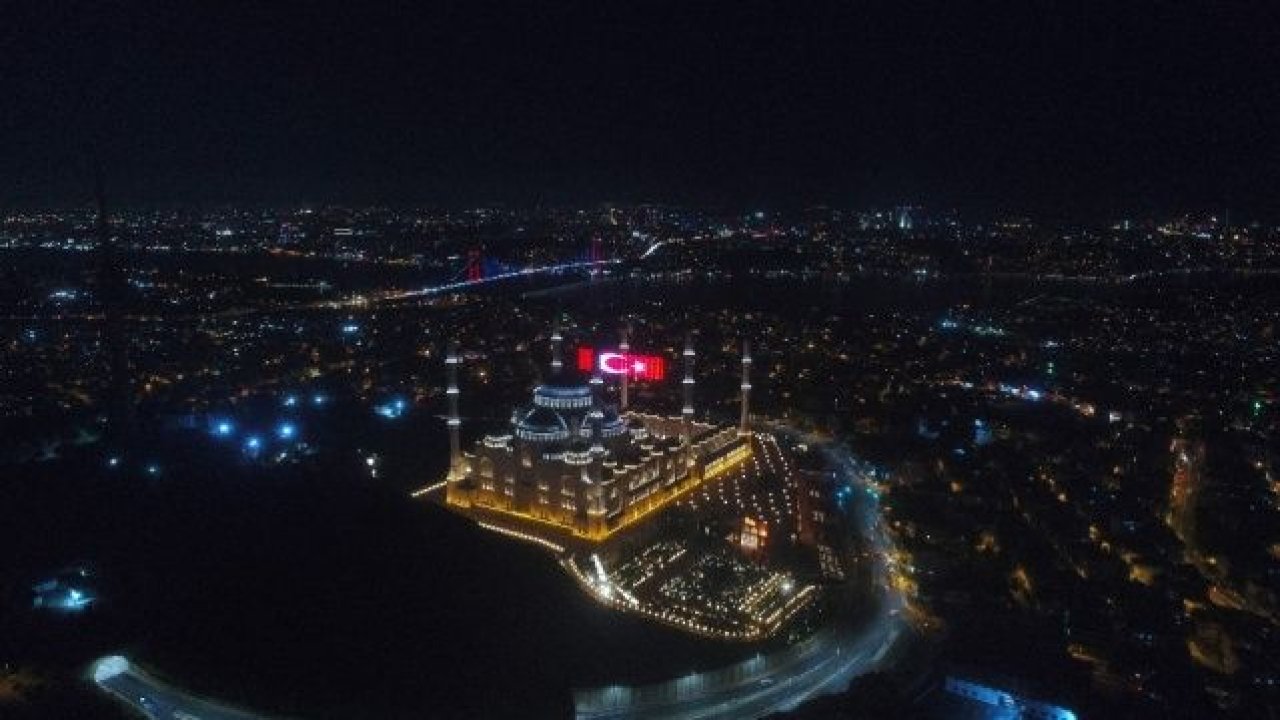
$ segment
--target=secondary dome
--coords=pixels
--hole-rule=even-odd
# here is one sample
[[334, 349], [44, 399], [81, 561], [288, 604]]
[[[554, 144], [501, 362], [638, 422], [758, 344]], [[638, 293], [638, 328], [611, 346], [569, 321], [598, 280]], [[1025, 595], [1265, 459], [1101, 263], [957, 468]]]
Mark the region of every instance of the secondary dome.
[[516, 434], [523, 439], [543, 441], [563, 440], [571, 437], [570, 426], [564, 417], [554, 409], [544, 406], [535, 406], [516, 419]]

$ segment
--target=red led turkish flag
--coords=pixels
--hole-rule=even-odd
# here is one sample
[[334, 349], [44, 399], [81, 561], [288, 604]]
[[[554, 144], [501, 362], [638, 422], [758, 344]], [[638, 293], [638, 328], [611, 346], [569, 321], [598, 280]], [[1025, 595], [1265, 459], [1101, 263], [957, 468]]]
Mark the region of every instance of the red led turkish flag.
[[660, 356], [621, 352], [616, 350], [602, 350], [597, 354], [593, 348], [584, 346], [577, 349], [577, 368], [584, 372], [592, 372], [598, 368], [603, 375], [626, 375], [632, 380], [658, 381], [665, 378], [665, 360]]

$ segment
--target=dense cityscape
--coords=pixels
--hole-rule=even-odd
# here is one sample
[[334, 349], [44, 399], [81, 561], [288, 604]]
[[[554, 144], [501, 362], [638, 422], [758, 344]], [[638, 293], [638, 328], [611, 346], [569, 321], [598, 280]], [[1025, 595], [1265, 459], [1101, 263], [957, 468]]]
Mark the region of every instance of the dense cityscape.
[[[553, 380], [553, 345], [575, 366], [583, 349], [617, 347], [667, 365], [659, 380], [628, 373], [631, 408], [619, 407], [619, 376], [578, 397], [610, 403], [598, 437], [625, 419], [682, 453], [681, 404], [694, 407], [692, 439], [740, 424], [749, 441], [674, 503], [603, 534], [492, 511], [464, 534], [496, 530], [498, 555], [525, 544], [559, 562], [515, 558], [601, 607], [720, 646], [693, 666], [709, 673], [734, 656], [763, 653], [783, 673], [795, 660], [772, 657], [847, 624], [851, 643], [877, 627], [886, 602], [901, 627], [874, 660], [849, 671], [880, 700], [926, 717], [980, 716], [985, 691], [1083, 716], [1247, 717], [1276, 702], [1277, 534], [1275, 279], [1280, 229], [1210, 217], [1118, 221], [1101, 227], [1048, 227], [1024, 218], [971, 224], [917, 207], [724, 214], [660, 206], [604, 206], [547, 212], [492, 208], [453, 212], [333, 208], [119, 214], [104, 249], [92, 210], [9, 215], [0, 234], [6, 256], [5, 310], [6, 546], [17, 551], [7, 585], [5, 702], [16, 708], [56, 707], [95, 652], [137, 647], [135, 662], [189, 690], [268, 713], [343, 717], [341, 709], [289, 694], [267, 664], [244, 660], [265, 680], [251, 692], [224, 693], [241, 676], [191, 652], [200, 610], [162, 621], [173, 639], [133, 635], [154, 583], [209, 582], [170, 577], [135, 532], [212, 552], [186, 509], [137, 530], [114, 528], [104, 509], [116, 503], [231, 503], [192, 479], [216, 476], [274, 507], [296, 493], [318, 493], [317, 508], [367, 492], [427, 525], [441, 522], [453, 416], [465, 447], [507, 448], [505, 408], [518, 407], [534, 384]], [[575, 687], [581, 718], [624, 712], [585, 688], [636, 684], [636, 718], [657, 695], [706, 710], [697, 692], [644, 685], [664, 678], [616, 670], [617, 677], [570, 676], [548, 694], [563, 703]], [[741, 706], [820, 717], [799, 692]], [[288, 594], [263, 567], [250, 575], [269, 606]], [[872, 494], [885, 544], [857, 530]], [[695, 349], [693, 399], [684, 399], [682, 349]], [[139, 557], [101, 548], [99, 538], [144, 544]], [[424, 588], [405, 604], [449, 604], [448, 594]], [[547, 410], [521, 418], [515, 432], [540, 433]], [[406, 696], [388, 690], [385, 717], [405, 712]], [[702, 451], [718, 457], [736, 445], [731, 432]], [[268, 520], [235, 503], [245, 531]], [[735, 683], [721, 679], [713, 696], [732, 703]], [[30, 525], [35, 517], [62, 530], [53, 537]], [[401, 554], [416, 540], [389, 536]], [[240, 651], [233, 636], [214, 655]], [[202, 572], [234, 573], [217, 560]]]
[[0, 17], [0, 720], [1280, 720], [1280, 73], [1280, 15], [1270, 3], [1068, 2], [514, 2], [53, 1], [4, 4]]

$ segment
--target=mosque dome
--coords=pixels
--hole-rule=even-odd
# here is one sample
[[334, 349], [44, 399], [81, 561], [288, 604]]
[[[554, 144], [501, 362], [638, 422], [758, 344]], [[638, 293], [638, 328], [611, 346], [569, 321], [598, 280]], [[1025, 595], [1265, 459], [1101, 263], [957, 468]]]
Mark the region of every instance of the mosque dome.
[[565, 440], [571, 438], [570, 424], [561, 413], [552, 408], [540, 405], [536, 405], [522, 413], [517, 413], [516, 422], [516, 434], [523, 439], [539, 441], [552, 441]]

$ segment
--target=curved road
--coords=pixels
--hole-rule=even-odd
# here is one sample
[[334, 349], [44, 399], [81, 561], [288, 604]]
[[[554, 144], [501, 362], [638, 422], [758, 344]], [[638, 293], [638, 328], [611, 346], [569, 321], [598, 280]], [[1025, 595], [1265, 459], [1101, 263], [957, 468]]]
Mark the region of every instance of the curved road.
[[865, 478], [864, 471], [845, 446], [828, 444], [822, 447], [833, 469], [854, 487], [864, 490], [852, 516], [873, 552], [872, 579], [881, 594], [878, 610], [869, 623], [858, 628], [831, 628], [799, 646], [713, 673], [736, 678], [732, 682], [703, 682], [698, 674], [638, 688], [612, 687], [574, 692], [577, 720], [657, 719], [694, 720], [755, 718], [791, 710], [812, 697], [843, 691], [852, 679], [880, 667], [908, 626], [901, 616], [907, 601], [889, 580], [888, 558], [892, 544], [881, 520], [878, 499]]
[[111, 694], [143, 716], [152, 720], [264, 720], [264, 716], [253, 714], [190, 695], [182, 691], [168, 686], [128, 662], [125, 658], [118, 656], [107, 656], [96, 661], [91, 671], [93, 680], [102, 690]]

